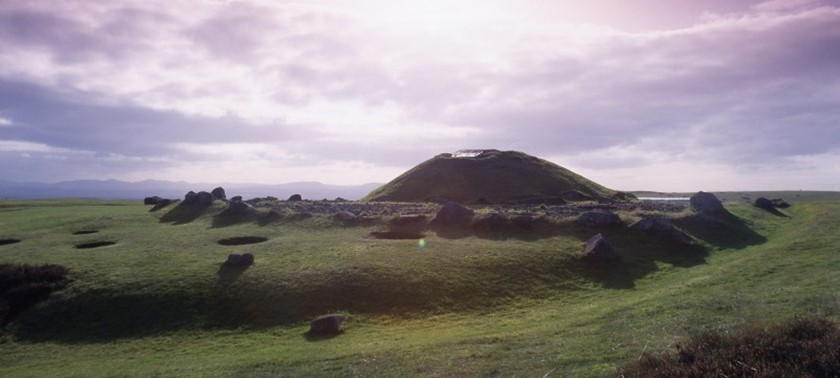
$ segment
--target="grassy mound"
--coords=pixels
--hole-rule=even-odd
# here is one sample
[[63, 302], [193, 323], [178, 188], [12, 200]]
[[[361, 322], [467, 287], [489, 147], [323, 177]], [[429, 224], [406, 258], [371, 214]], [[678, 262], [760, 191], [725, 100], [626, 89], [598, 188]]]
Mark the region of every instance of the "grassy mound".
[[[748, 204], [727, 204], [728, 214], [712, 222], [687, 211], [658, 213], [692, 236], [696, 245], [686, 245], [626, 227], [589, 229], [561, 211], [552, 212], [547, 230], [519, 231], [501, 236], [474, 234], [448, 238], [430, 230], [422, 240], [378, 239], [370, 233], [384, 230], [376, 225], [343, 226], [321, 212], [300, 220], [259, 222], [269, 209], [255, 207], [253, 221], [215, 225], [224, 208], [220, 203], [195, 212], [151, 213], [139, 202], [74, 201], [21, 203], [0, 202], [0, 229], [24, 242], [1, 247], [0, 261], [22, 265], [60, 264], [71, 270], [73, 282], [18, 315], [7, 327], [0, 362], [1, 376], [561, 376], [592, 377], [619, 376], [622, 365], [637, 360], [642, 351], [659, 351], [709, 329], [737, 329], [741, 324], [770, 323], [814, 313], [838, 320], [840, 300], [838, 293], [840, 202], [796, 203], [780, 218]], [[605, 235], [623, 258], [594, 265], [580, 259], [584, 241], [597, 232]], [[306, 337], [310, 321], [317, 316], [337, 312], [348, 315], [341, 334], [330, 338]], [[80, 240], [72, 231], [100, 229], [94, 240], [119, 240], [105, 250], [73, 248]], [[253, 253], [256, 263], [247, 267], [224, 266], [229, 253]], [[222, 246], [217, 241], [246, 235], [267, 238], [265, 242], [240, 246]], [[626, 226], [644, 215], [639, 209], [618, 211]]]
[[752, 328], [733, 334], [720, 331], [707, 332], [694, 337], [683, 345], [677, 345], [676, 350], [658, 354], [646, 354], [638, 361], [626, 366], [621, 376], [630, 377], [831, 377], [840, 372], [840, 327], [832, 321], [824, 318], [806, 318], [791, 321], [769, 329]]
[[364, 201], [437, 202], [445, 199], [467, 204], [478, 203], [508, 203], [556, 200], [571, 192], [576, 192], [595, 199], [607, 198], [617, 193], [571, 171], [550, 162], [521, 152], [488, 150], [476, 157], [453, 157], [449, 154], [441, 154], [416, 166], [385, 185], [375, 190], [363, 199]]

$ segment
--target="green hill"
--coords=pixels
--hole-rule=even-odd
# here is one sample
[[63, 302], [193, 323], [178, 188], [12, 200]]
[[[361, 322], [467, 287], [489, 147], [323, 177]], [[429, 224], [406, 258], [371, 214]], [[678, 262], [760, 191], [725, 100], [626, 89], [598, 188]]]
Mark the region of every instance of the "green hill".
[[617, 195], [616, 191], [607, 188], [569, 170], [548, 161], [521, 152], [513, 151], [486, 150], [477, 157], [455, 157], [451, 154], [441, 154], [420, 164], [367, 195], [362, 201], [427, 202], [439, 202], [443, 200], [451, 200], [465, 204], [480, 203], [514, 203], [525, 202], [536, 203], [564, 198], [569, 199], [581, 199], [588, 197], [595, 199], [602, 199]]
[[[417, 240], [386, 240], [369, 237], [378, 226], [346, 226], [324, 215], [260, 223], [261, 212], [239, 223], [215, 222], [225, 207], [219, 202], [199, 213], [174, 220], [137, 202], [71, 201], [0, 201], [0, 239], [19, 241], [0, 245], [0, 264], [59, 265], [68, 268], [68, 283], [21, 313], [0, 332], [0, 376], [222, 376], [536, 376], [615, 377], [624, 364], [638, 360], [641, 354], [671, 350], [685, 340], [712, 329], [732, 330], [775, 323], [798, 316], [817, 314], [836, 320], [840, 314], [840, 253], [840, 202], [804, 202], [774, 214], [744, 203], [726, 203], [730, 215], [713, 224], [689, 211], [662, 214], [697, 240], [691, 247], [626, 227], [589, 229], [559, 214], [551, 218], [553, 233], [496, 239], [476, 237], [448, 238], [429, 233], [420, 245]], [[619, 262], [589, 265], [580, 259], [584, 241], [597, 232], [605, 235], [623, 257]], [[331, 311], [348, 314], [343, 333], [331, 338], [307, 338], [308, 320]], [[254, 253], [255, 264], [243, 270], [222, 266], [229, 253]], [[266, 238], [262, 243], [230, 246], [218, 241], [245, 237]], [[626, 225], [641, 216], [635, 212], [619, 212]], [[98, 248], [79, 249], [77, 245], [111, 242]]]

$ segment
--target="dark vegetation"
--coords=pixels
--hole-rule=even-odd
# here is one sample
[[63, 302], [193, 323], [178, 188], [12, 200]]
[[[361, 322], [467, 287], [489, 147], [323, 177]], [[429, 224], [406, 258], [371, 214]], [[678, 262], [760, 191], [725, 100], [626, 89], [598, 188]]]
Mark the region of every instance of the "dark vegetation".
[[4, 326], [24, 310], [44, 299], [52, 292], [66, 286], [68, 270], [64, 267], [59, 265], [42, 265], [38, 266], [10, 264], [0, 264], [0, 326]]
[[755, 327], [732, 333], [718, 330], [700, 334], [677, 346], [675, 350], [654, 354], [645, 354], [637, 361], [626, 366], [620, 374], [624, 377], [809, 377], [837, 377], [840, 372], [840, 327], [834, 322], [825, 318], [814, 317], [793, 320], [767, 329]]

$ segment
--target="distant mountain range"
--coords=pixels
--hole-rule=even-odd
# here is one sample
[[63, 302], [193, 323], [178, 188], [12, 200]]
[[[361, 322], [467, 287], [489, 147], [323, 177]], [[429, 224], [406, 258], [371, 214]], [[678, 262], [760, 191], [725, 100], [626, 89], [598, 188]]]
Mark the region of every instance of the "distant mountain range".
[[114, 180], [87, 180], [67, 181], [55, 183], [17, 182], [6, 180], [0, 180], [0, 198], [90, 198], [113, 199], [134, 199], [141, 200], [146, 197], [155, 195], [166, 198], [180, 199], [189, 191], [209, 191], [220, 186], [224, 188], [228, 197], [239, 195], [246, 199], [256, 197], [273, 196], [284, 200], [293, 194], [301, 194], [304, 199], [333, 199], [340, 197], [350, 200], [360, 199], [381, 185], [376, 183], [357, 185], [331, 185], [315, 182], [300, 182], [274, 185], [221, 183], [212, 184], [148, 180], [137, 182], [130, 182]]

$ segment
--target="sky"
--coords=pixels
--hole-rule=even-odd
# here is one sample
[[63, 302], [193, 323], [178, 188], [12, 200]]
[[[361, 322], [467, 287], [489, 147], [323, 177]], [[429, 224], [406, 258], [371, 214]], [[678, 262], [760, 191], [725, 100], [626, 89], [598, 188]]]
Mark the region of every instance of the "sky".
[[672, 191], [721, 190], [840, 190], [840, 0], [620, 0], [463, 0], [157, 1], [0, 1], [0, 180], [53, 182], [78, 179], [163, 180], [198, 182], [240, 182], [272, 184], [307, 181], [346, 185], [387, 181], [438, 153], [487, 148], [521, 151], [552, 161], [613, 189]]

